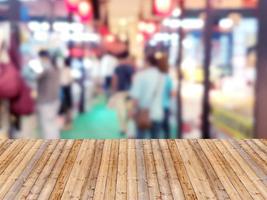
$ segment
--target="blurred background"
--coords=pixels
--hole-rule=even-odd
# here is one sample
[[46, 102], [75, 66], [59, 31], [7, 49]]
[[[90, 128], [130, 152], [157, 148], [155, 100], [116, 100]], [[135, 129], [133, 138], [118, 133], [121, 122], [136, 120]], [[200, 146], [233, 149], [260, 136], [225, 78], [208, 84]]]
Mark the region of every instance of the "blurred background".
[[267, 25], [266, 0], [123, 0], [0, 0], [0, 138], [37, 138], [54, 139], [58, 138], [69, 139], [92, 138], [99, 139], [136, 138], [267, 138]]

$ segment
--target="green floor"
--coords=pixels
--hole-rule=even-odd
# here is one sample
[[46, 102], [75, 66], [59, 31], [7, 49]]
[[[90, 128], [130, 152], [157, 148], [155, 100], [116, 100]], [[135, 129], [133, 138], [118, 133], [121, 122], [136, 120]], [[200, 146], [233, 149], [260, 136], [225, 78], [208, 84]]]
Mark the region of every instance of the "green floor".
[[[106, 101], [104, 97], [99, 97], [94, 105], [91, 110], [78, 117], [74, 120], [73, 126], [71, 130], [62, 132], [60, 137], [63, 139], [119, 139], [124, 137], [120, 133], [119, 127], [119, 123], [115, 112], [106, 106]], [[175, 129], [173, 126], [172, 131], [172, 138], [175, 138]]]
[[73, 126], [72, 130], [66, 131], [65, 131], [61, 134], [61, 138], [66, 139], [115, 139], [122, 138], [122, 137], [119, 132], [119, 124], [115, 112], [106, 107], [106, 102], [104, 98], [103, 97], [99, 97], [96, 104], [93, 106], [91, 110], [78, 117], [78, 118], [74, 120]]

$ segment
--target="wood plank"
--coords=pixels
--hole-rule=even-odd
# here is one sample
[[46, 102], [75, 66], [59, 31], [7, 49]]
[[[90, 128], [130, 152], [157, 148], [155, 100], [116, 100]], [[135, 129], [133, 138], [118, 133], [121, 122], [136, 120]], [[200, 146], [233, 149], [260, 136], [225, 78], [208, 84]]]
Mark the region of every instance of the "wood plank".
[[138, 191], [138, 199], [149, 199], [149, 194], [147, 180], [145, 164], [144, 157], [143, 147], [143, 143], [141, 140], [137, 140], [135, 141], [136, 145], [136, 157], [137, 173], [138, 181], [137, 179]]
[[252, 159], [256, 165], [258, 169], [259, 170], [263, 171], [264, 174], [267, 174], [267, 169], [266, 164], [262, 158], [260, 158], [258, 154], [255, 151], [254, 152], [252, 148], [243, 141], [234, 141], [235, 145], [236, 145], [242, 148], [244, 152], [248, 155], [249, 155], [250, 159]]
[[65, 145], [60, 156], [57, 161], [53, 169], [46, 182], [43, 186], [39, 196], [38, 198], [44, 200], [49, 199], [50, 196], [53, 190], [61, 171], [68, 156], [73, 145], [73, 141], [72, 140], [68, 140]]
[[10, 145], [11, 144], [15, 141], [11, 140], [8, 140], [7, 139], [3, 140], [0, 140], [0, 156]]
[[157, 176], [160, 190], [161, 195], [161, 199], [170, 199], [168, 200], [173, 199], [173, 198], [170, 186], [168, 179], [168, 174], [167, 174], [163, 159], [158, 140], [153, 140], [151, 141], [153, 152], [155, 165], [156, 167]]
[[166, 140], [159, 140], [159, 142], [163, 158], [165, 164], [166, 170], [168, 176], [169, 182], [173, 196], [174, 199], [181, 199], [181, 200], [185, 198], [183, 192], [181, 185], [178, 178], [177, 174], [175, 170], [174, 164], [172, 160], [168, 145]]
[[116, 197], [116, 188], [117, 178], [118, 164], [119, 146], [119, 141], [117, 140], [113, 140], [112, 143], [110, 158], [109, 163], [109, 168], [107, 178], [106, 186], [105, 190], [105, 194], [104, 199], [109, 200], [115, 199]]
[[[95, 151], [95, 147], [96, 141], [94, 140], [90, 140], [88, 146], [85, 156], [85, 157], [81, 166], [77, 181], [76, 182], [74, 185], [75, 186], [73, 190], [71, 198], [74, 199], [81, 199], [82, 194], [82, 190], [86, 181], [87, 178], [90, 173], [93, 160]], [[72, 179], [69, 179], [69, 181], [72, 181]]]
[[0, 181], [1, 188], [0, 189], [0, 199], [2, 199], [7, 194], [8, 190], [9, 190], [26, 167], [28, 163], [32, 158], [36, 152], [39, 148], [42, 143], [43, 142], [39, 140], [37, 141], [33, 141], [33, 146], [29, 141], [28, 145], [29, 144], [27, 151], [26, 152], [26, 147], [25, 149], [22, 149], [25, 150], [25, 153], [22, 151], [23, 153], [21, 155], [22, 158], [19, 163], [16, 163], [16, 161], [10, 165], [15, 164], [16, 164], [14, 170], [11, 171], [5, 170], [1, 176]]
[[117, 182], [116, 191], [116, 199], [119, 200], [126, 200], [127, 198], [127, 140], [125, 139], [121, 140], [120, 139], [119, 149], [118, 168]]
[[[86, 158], [92, 158], [86, 153], [90, 153], [92, 154], [93, 149], [91, 148], [87, 148], [90, 146], [88, 145], [93, 145], [95, 141], [84, 140], [82, 143], [81, 147], [78, 154], [73, 167], [71, 171], [70, 175], [64, 189], [63, 194], [61, 198], [64, 199], [75, 199], [74, 192], [75, 189], [79, 181], [79, 178], [83, 178], [79, 176], [81, 172], [82, 168], [82, 165], [84, 168], [85, 163], [87, 164], [91, 161]], [[90, 150], [89, 152], [87, 151]]]
[[96, 143], [96, 147], [95, 154], [93, 160], [92, 168], [85, 184], [82, 190], [82, 195], [83, 193], [82, 199], [86, 200], [89, 199], [93, 199], [95, 189], [98, 175], [101, 163], [103, 151], [104, 144], [104, 140], [98, 140]]
[[17, 194], [15, 198], [15, 199], [19, 199], [24, 200], [28, 195], [31, 189], [41, 173], [47, 162], [50, 157], [54, 151], [55, 148], [59, 141], [55, 140], [56, 141], [50, 141], [48, 146], [46, 150], [38, 162], [30, 175], [24, 182], [20, 190]]
[[143, 140], [143, 147], [145, 163], [146, 173], [147, 182], [148, 182], [149, 199], [157, 200], [161, 199], [160, 191], [158, 182], [157, 175], [153, 154], [151, 143], [151, 141], [149, 140]]
[[266, 145], [267, 145], [267, 139], [260, 139], [260, 141]]
[[218, 157], [218, 159], [223, 167], [226, 174], [231, 180], [232, 185], [235, 187], [239, 194], [242, 199], [253, 199], [244, 185], [234, 171], [229, 163], [228, 163], [214, 143], [214, 141], [206, 141], [206, 142], [216, 157]]
[[205, 171], [210, 183], [212, 183], [210, 185], [213, 191], [216, 195], [218, 199], [230, 199], [229, 195], [226, 192], [222, 183], [218, 177], [216, 172], [213, 168], [207, 157], [201, 147], [198, 142], [198, 140], [191, 140], [190, 143], [194, 148], [193, 149], [196, 155], [197, 155], [202, 166]]
[[254, 183], [260, 191], [264, 198], [265, 199], [267, 199], [267, 192], [266, 187], [267, 187], [257, 175], [253, 170], [246, 162], [241, 156], [238, 152], [235, 147], [234, 147], [227, 141], [222, 141], [223, 144], [239, 164], [240, 166], [249, 177]]
[[200, 164], [198, 160], [191, 147], [186, 140], [176, 140], [176, 142], [178, 149], [185, 164], [186, 169], [189, 177], [196, 193], [199, 199], [205, 199], [209, 198], [212, 199], [216, 199], [216, 198], [211, 188], [207, 177], [204, 170], [202, 169]]
[[8, 168], [9, 164], [14, 160], [16, 156], [18, 156], [19, 153], [26, 143], [26, 141], [24, 140], [19, 140], [15, 141], [10, 145], [9, 146], [3, 153], [0, 157], [0, 174], [2, 174], [5, 169]]
[[15, 199], [17, 194], [23, 185], [24, 182], [32, 172], [34, 168], [38, 162], [45, 150], [49, 144], [48, 140], [44, 142], [43, 141], [40, 147], [34, 155], [23, 171], [20, 176], [14, 176], [12, 182], [13, 180], [12, 186], [7, 194], [6, 193], [5, 199], [9, 199], [11, 200]]
[[255, 139], [251, 140], [253, 142], [266, 154], [267, 154], [267, 145], [265, 145], [262, 141]]
[[71, 151], [66, 160], [55, 185], [53, 190], [50, 196], [50, 199], [57, 200], [61, 199], [65, 186], [67, 182], [72, 169], [79, 151], [81, 146], [82, 142], [81, 140], [76, 140], [73, 145]]
[[[1, 166], [4, 167], [5, 167], [5, 169], [3, 168], [2, 172], [0, 176], [0, 185], [3, 186], [7, 179], [18, 166], [30, 149], [36, 142], [37, 141], [32, 140], [28, 142], [27, 142], [25, 146], [18, 152], [13, 152], [16, 153], [16, 156], [12, 157], [14, 158], [10, 163], [9, 165]], [[20, 144], [17, 145], [20, 146]], [[16, 150], [18, 150], [17, 148]]]
[[103, 154], [102, 156], [101, 165], [99, 171], [97, 180], [95, 190], [93, 199], [97, 200], [101, 200], [104, 199], [106, 186], [108, 172], [109, 166], [109, 162], [111, 147], [112, 141], [108, 140], [106, 140], [104, 144]]
[[184, 164], [181, 157], [180, 152], [179, 152], [175, 141], [173, 140], [168, 140], [167, 142], [169, 147], [176, 171], [177, 174], [182, 188], [184, 193], [185, 199], [197, 199], [196, 193], [195, 192], [188, 175]]
[[0, 139], [0, 149], [1, 149], [4, 143], [8, 141], [12, 142], [10, 141], [12, 140], [4, 139]]
[[231, 155], [231, 154], [224, 146], [221, 142], [222, 141], [214, 140], [214, 143], [220, 151], [221, 153], [224, 157], [240, 180], [246, 188], [249, 193], [253, 199], [257, 199], [262, 200], [264, 199], [260, 192], [257, 188], [255, 184], [251, 181], [245, 172], [239, 165], [236, 161]]
[[136, 152], [135, 141], [133, 140], [128, 140], [128, 158], [127, 179], [127, 199], [132, 200], [137, 200], [138, 198], [138, 192], [137, 179], [137, 175], [136, 156]]
[[46, 165], [42, 171], [40, 175], [36, 181], [29, 194], [26, 199], [37, 199], [39, 195], [49, 176], [54, 167], [57, 160], [59, 158], [62, 151], [66, 143], [66, 141], [62, 140], [60, 140], [55, 150], [49, 159]]
[[227, 175], [226, 176], [225, 170], [218, 157], [213, 155], [212, 150], [208, 145], [207, 145], [205, 140], [198, 140], [198, 142], [200, 145], [203, 151], [216, 172], [218, 177], [223, 185], [231, 200], [232, 199], [237, 199], [241, 200], [241, 198], [235, 187], [232, 185], [231, 180]]
[[257, 145], [251, 140], [244, 140], [247, 145], [251, 148], [255, 155], [262, 160], [262, 163], [267, 170], [267, 154]]

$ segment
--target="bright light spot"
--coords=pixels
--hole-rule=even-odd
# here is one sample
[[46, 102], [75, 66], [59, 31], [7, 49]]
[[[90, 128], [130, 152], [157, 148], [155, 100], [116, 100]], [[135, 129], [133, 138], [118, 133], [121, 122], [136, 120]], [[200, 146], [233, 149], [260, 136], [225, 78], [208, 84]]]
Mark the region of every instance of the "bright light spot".
[[60, 36], [61, 39], [66, 42], [69, 41], [70, 41], [71, 37], [69, 33], [67, 32], [63, 32]]
[[87, 16], [90, 12], [92, 8], [91, 9], [91, 4], [87, 3], [89, 2], [83, 1], [81, 2], [80, 2], [78, 6], [79, 14], [83, 17]]
[[181, 14], [181, 9], [179, 8], [175, 8], [172, 13], [172, 16], [175, 17], [179, 17]]
[[70, 26], [70, 30], [74, 32], [83, 32], [84, 28], [84, 25], [81, 23], [71, 23]]
[[182, 43], [184, 47], [188, 49], [192, 48], [194, 44], [193, 43], [191, 39], [184, 39]]
[[169, 27], [173, 29], [177, 29], [177, 28], [181, 27], [181, 20], [177, 19], [173, 19], [167, 18], [163, 20], [162, 24], [167, 27]]
[[166, 13], [170, 10], [172, 2], [171, 0], [155, 0], [155, 5], [158, 12], [162, 13]]
[[82, 42], [83, 40], [83, 33], [77, 32], [74, 33], [70, 35], [70, 40], [77, 42]]
[[234, 23], [234, 21], [232, 19], [228, 18], [223, 18], [225, 19], [221, 19], [219, 22], [219, 24], [220, 28], [225, 29], [231, 29], [233, 27]]
[[121, 18], [118, 23], [119, 23], [120, 26], [126, 26], [127, 24], [127, 20], [125, 18]]
[[41, 31], [38, 31], [34, 32], [33, 36], [35, 40], [43, 42], [48, 40], [49, 39], [49, 35], [48, 32]]
[[179, 35], [176, 33], [172, 33], [170, 36], [171, 43], [173, 46], [177, 46], [179, 42], [178, 39], [179, 41]]
[[138, 35], [137, 33], [136, 40], [139, 44], [140, 43], [144, 42], [144, 38], [143, 34], [139, 33]]
[[202, 29], [204, 26], [204, 21], [201, 19], [184, 19], [182, 22], [182, 27], [185, 29]]
[[28, 23], [28, 27], [30, 30], [34, 32], [35, 31], [39, 31], [41, 28], [40, 23], [35, 21], [32, 21]]
[[151, 34], [155, 32], [156, 30], [156, 26], [152, 23], [150, 23], [146, 25], [146, 32], [150, 33]]
[[29, 65], [30, 69], [32, 69], [35, 73], [40, 74], [44, 71], [44, 68], [43, 68], [41, 63], [39, 59], [34, 59], [29, 61]]
[[40, 31], [49, 31], [51, 26], [50, 25], [48, 22], [44, 22], [40, 23], [36, 21], [32, 21], [28, 23], [28, 28], [31, 29], [29, 30], [33, 32]]
[[141, 22], [138, 24], [138, 28], [140, 31], [144, 31], [146, 28], [146, 23], [145, 22]]
[[171, 24], [171, 19], [167, 18], [163, 20], [162, 24], [165, 26], [170, 26]]
[[76, 79], [80, 79], [82, 76], [82, 74], [80, 70], [78, 69], [72, 69], [71, 71], [72, 77], [74, 77]]
[[181, 66], [183, 67], [181, 68], [195, 69], [193, 68], [197, 66], [197, 62], [193, 59], [189, 58], [187, 59], [184, 61], [183, 61]]
[[110, 43], [114, 42], [115, 40], [115, 39], [114, 35], [110, 35], [112, 34], [108, 35], [105, 37], [105, 40]]
[[83, 36], [83, 40], [87, 42], [100, 42], [100, 36], [98, 34], [92, 33], [84, 33]]
[[154, 35], [154, 39], [157, 41], [161, 41], [165, 42], [169, 41], [170, 37], [171, 36], [167, 33], [157, 33]]
[[47, 22], [43, 22], [40, 24], [41, 30], [45, 31], [49, 31], [50, 29], [50, 24]]
[[53, 30], [57, 32], [68, 32], [69, 30], [69, 26], [70, 26], [68, 22], [54, 22], [53, 25]]

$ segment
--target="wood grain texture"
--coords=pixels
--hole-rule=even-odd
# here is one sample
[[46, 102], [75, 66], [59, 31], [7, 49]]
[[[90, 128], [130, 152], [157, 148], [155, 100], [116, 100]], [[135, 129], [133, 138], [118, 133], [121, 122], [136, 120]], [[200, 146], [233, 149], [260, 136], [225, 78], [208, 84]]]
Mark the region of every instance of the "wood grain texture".
[[0, 140], [0, 199], [10, 200], [17, 199], [66, 199], [125, 200], [159, 200], [164, 199], [168, 200], [197, 199], [241, 199], [257, 199], [262, 200], [267, 199], [267, 140], [243, 140], [239, 141], [233, 140]]

